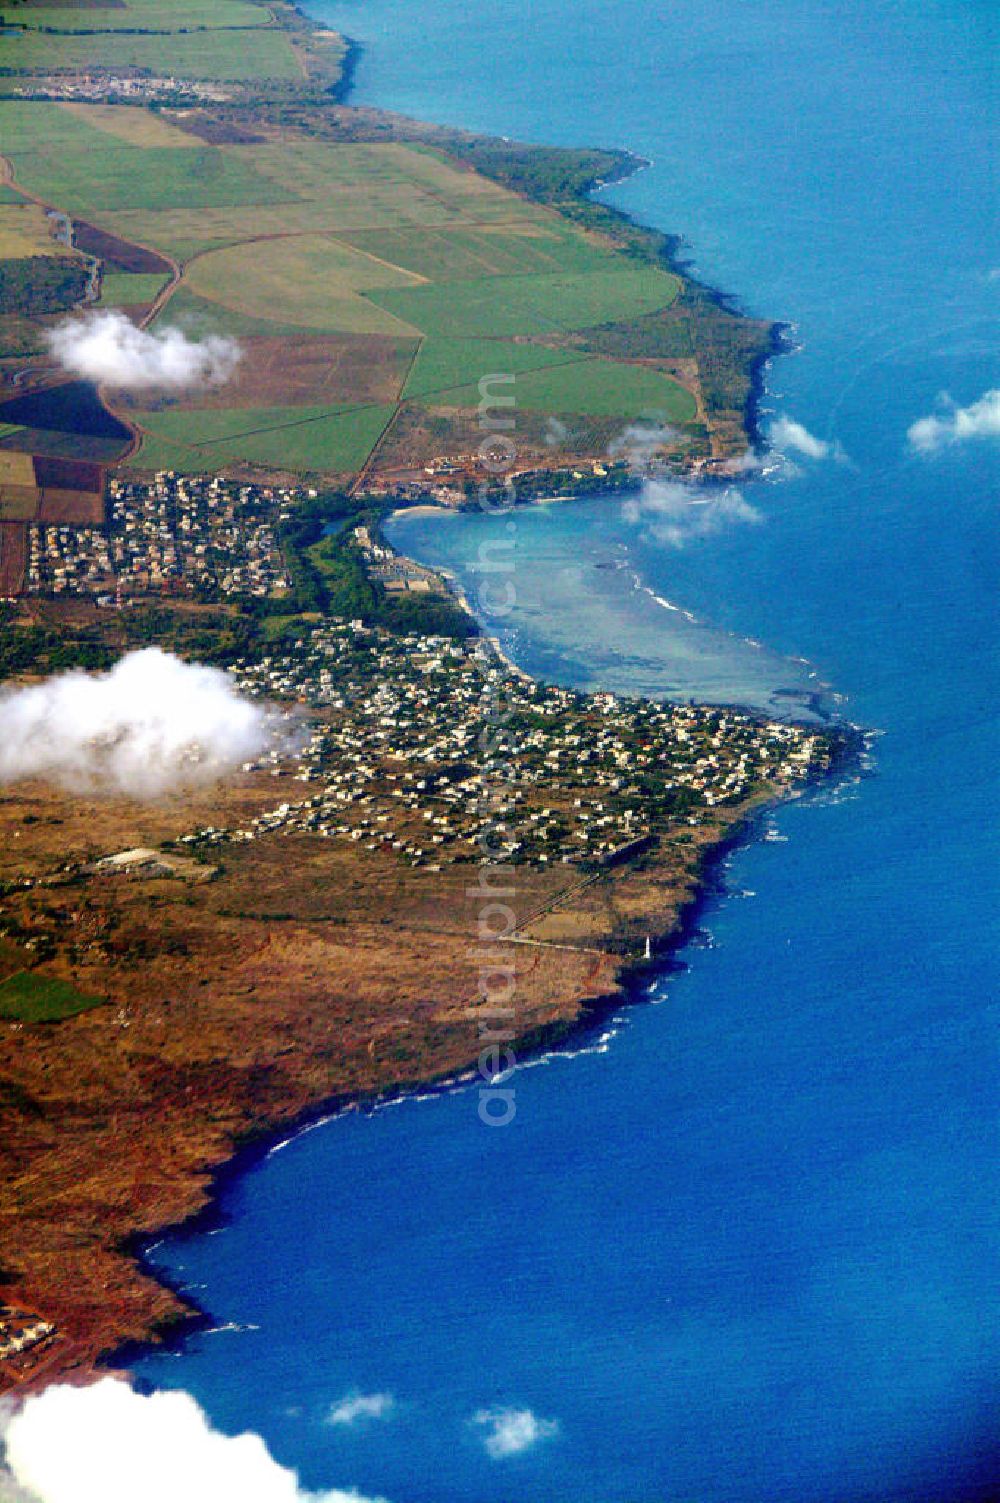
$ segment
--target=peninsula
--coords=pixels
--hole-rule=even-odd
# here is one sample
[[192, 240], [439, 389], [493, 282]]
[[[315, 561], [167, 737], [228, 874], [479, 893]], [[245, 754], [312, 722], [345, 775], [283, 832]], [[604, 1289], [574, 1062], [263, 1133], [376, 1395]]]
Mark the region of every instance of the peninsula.
[[[516, 1052], [553, 1044], [620, 1001], [644, 967], [678, 938], [713, 858], [766, 802], [800, 790], [851, 752], [850, 733], [763, 719], [738, 710], [665, 705], [541, 686], [510, 670], [435, 574], [391, 552], [378, 526], [400, 499], [467, 505], [491, 479], [477, 428], [483, 376], [516, 377], [518, 460], [508, 477], [521, 497], [635, 482], [614, 441], [638, 421], [660, 466], [711, 471], [741, 457], [751, 440], [754, 374], [775, 344], [774, 328], [745, 318], [677, 268], [674, 243], [593, 202], [587, 190], [631, 165], [617, 152], [541, 150], [439, 129], [338, 102], [346, 45], [278, 0], [136, 0], [58, 6], [20, 0], [0, 37], [0, 374], [0, 675], [13, 688], [68, 668], [108, 669], [126, 652], [152, 646], [223, 669], [247, 698], [277, 705], [300, 729], [219, 782], [148, 801], [21, 778], [0, 788], [0, 1393], [92, 1371], [129, 1341], [147, 1341], [193, 1317], [192, 1307], [142, 1268], [141, 1241], [201, 1210], [236, 1149], [320, 1112], [466, 1074], [492, 1087]], [[153, 331], [177, 322], [243, 349], [231, 380], [155, 398], [65, 379], [48, 352], [47, 332], [78, 309], [116, 310]], [[513, 920], [483, 933], [483, 902], [500, 885]], [[496, 1030], [498, 972], [505, 979], [502, 1048]]]

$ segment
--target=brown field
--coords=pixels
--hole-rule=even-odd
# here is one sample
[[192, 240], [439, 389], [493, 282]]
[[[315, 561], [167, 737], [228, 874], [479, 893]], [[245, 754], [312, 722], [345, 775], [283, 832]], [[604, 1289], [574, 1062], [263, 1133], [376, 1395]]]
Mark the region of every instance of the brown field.
[[186, 408], [259, 408], [395, 402], [399, 395], [417, 343], [380, 336], [343, 336], [335, 338], [305, 337], [298, 339], [244, 338], [244, 358], [233, 377], [224, 388], [204, 391], [185, 401]]
[[34, 456], [34, 481], [41, 487], [54, 487], [68, 490], [99, 491], [103, 488], [104, 474], [101, 466], [89, 462], [71, 459], [60, 459], [43, 456]]
[[9, 522], [31, 521], [35, 519], [38, 512], [40, 493], [35, 486], [0, 484], [0, 521]]
[[36, 483], [36, 470], [30, 455], [0, 450], [0, 487], [33, 487]]
[[[404, 403], [378, 450], [374, 465], [375, 474], [424, 464], [436, 457], [476, 452], [482, 440], [479, 413], [474, 409]], [[574, 463], [581, 454], [606, 455], [610, 444], [621, 434], [622, 419], [574, 414], [560, 415], [564, 432], [559, 444], [550, 443], [549, 415], [522, 409], [517, 415], [517, 444], [519, 461], [550, 465], [561, 458]]]
[[136, 273], [169, 273], [171, 269], [169, 262], [156, 253], [82, 221], [74, 220], [74, 240], [77, 247], [87, 253], [101, 258], [111, 270]]
[[40, 493], [37, 516], [39, 522], [51, 525], [86, 526], [100, 526], [105, 519], [103, 493], [45, 487]]
[[9, 597], [18, 594], [22, 587], [27, 561], [27, 528], [22, 524], [7, 522], [0, 522], [0, 597]]

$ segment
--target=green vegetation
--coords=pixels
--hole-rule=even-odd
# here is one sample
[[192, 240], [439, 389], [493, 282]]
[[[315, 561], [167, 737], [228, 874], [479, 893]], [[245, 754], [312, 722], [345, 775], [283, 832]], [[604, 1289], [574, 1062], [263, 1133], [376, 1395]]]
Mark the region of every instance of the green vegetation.
[[225, 666], [252, 651], [258, 641], [259, 628], [253, 613], [243, 614], [237, 609], [173, 609], [168, 607], [142, 606], [96, 618], [84, 625], [61, 617], [39, 622], [19, 618], [11, 605], [0, 605], [0, 681], [23, 673], [49, 674], [77, 667], [92, 671], [106, 670], [126, 651], [154, 644], [178, 655]]
[[81, 125], [67, 113], [67, 119], [86, 140], [69, 145], [59, 140], [36, 150], [10, 151], [18, 180], [44, 199], [84, 218], [103, 211], [127, 208], [131, 211], [181, 206], [188, 212], [197, 208], [281, 203], [295, 198], [295, 193], [254, 172], [252, 167], [217, 148], [142, 148], [126, 144], [108, 133]]
[[482, 279], [369, 292], [371, 300], [428, 334], [481, 336], [526, 334], [545, 335], [644, 314], [673, 303], [680, 287], [677, 277], [657, 269], [625, 267], [609, 271]]
[[[212, 471], [240, 461], [270, 469], [343, 475], [361, 470], [384, 434], [373, 479], [423, 467], [433, 457], [472, 452], [481, 377], [499, 372], [515, 374], [521, 456], [549, 463], [549, 416], [566, 419], [566, 457], [599, 458], [629, 418], [654, 414], [686, 429], [682, 455], [742, 452], [751, 372], [770, 346], [769, 326], [746, 320], [672, 268], [677, 242], [587, 198], [588, 189], [635, 167], [627, 152], [534, 147], [480, 138], [372, 112], [332, 109], [328, 89], [343, 45], [281, 0], [122, 0], [122, 4], [16, 6], [29, 30], [0, 40], [0, 74], [59, 68], [89, 70], [140, 65], [150, 76], [231, 81], [204, 91], [200, 101], [160, 94], [155, 108], [115, 102], [115, 84], [97, 101], [0, 101], [0, 137], [19, 184], [90, 226], [97, 256], [110, 235], [181, 261], [181, 280], [157, 317], [161, 326], [191, 317], [197, 333], [227, 333], [243, 341], [247, 356], [217, 409], [195, 396], [138, 417], [147, 434], [134, 466]], [[146, 261], [104, 267], [103, 303], [109, 307], [146, 307], [166, 284]], [[49, 292], [41, 286], [24, 323], [0, 322], [0, 350], [37, 349], [43, 340], [29, 319], [48, 309]], [[391, 339], [400, 353], [391, 370], [377, 347]], [[0, 320], [13, 319], [14, 293], [0, 303]], [[303, 355], [296, 346], [306, 338], [328, 342]]]
[[[576, 414], [608, 415], [631, 419], [646, 416], [668, 422], [686, 422], [695, 417], [697, 409], [694, 397], [676, 381], [661, 372], [642, 366], [623, 365], [612, 361], [584, 358], [526, 372], [518, 376], [515, 383], [505, 388], [493, 387], [494, 396], [505, 392], [513, 397], [518, 409], [531, 409], [565, 415]], [[479, 400], [478, 385], [434, 392], [434, 405], [475, 406]], [[498, 352], [496, 359], [502, 366], [505, 357]]]
[[156, 274], [130, 273], [107, 273], [102, 277], [101, 292], [101, 302], [103, 306], [116, 307], [140, 306], [152, 303], [165, 284], [164, 276]]
[[12, 314], [25, 318], [66, 310], [76, 305], [84, 296], [88, 279], [87, 268], [82, 262], [63, 256], [37, 256], [0, 260], [0, 314]]
[[113, 7], [102, 5], [87, 6], [48, 4], [26, 6], [15, 0], [7, 0], [4, 10], [8, 20], [29, 28], [88, 33], [121, 30], [177, 31], [183, 29], [264, 26], [269, 20], [266, 8], [240, 0], [123, 0]]
[[[369, 579], [352, 530], [362, 524], [376, 531], [389, 506], [355, 501], [339, 493], [326, 493], [302, 504], [280, 529], [281, 546], [291, 580], [294, 603], [301, 613], [319, 613], [381, 625], [396, 633], [419, 632], [463, 639], [475, 633], [476, 627], [450, 596], [405, 594], [391, 595]], [[294, 633], [294, 625], [289, 621], [287, 630]]]
[[220, 333], [249, 338], [272, 338], [293, 334], [301, 336], [305, 331], [301, 326], [242, 313], [196, 295], [183, 284], [173, 293], [158, 317], [158, 321], [172, 324], [182, 321], [198, 333]]
[[394, 407], [383, 403], [357, 407], [246, 409], [169, 409], [162, 412], [143, 412], [135, 415], [139, 426], [153, 435], [154, 445], [144, 446], [136, 462], [145, 468], [153, 467], [156, 440], [178, 451], [164, 467], [182, 470], [213, 469], [240, 459], [276, 469], [354, 472], [360, 468], [394, 412]]
[[68, 982], [29, 971], [19, 971], [0, 983], [0, 1018], [32, 1023], [57, 1022], [84, 1012], [103, 1004], [105, 999], [80, 992]]
[[131, 34], [115, 31], [84, 34], [29, 32], [0, 36], [0, 68], [44, 73], [98, 67], [117, 72], [138, 68], [156, 76], [176, 76], [184, 79], [244, 82], [259, 79], [289, 82], [301, 79], [301, 70], [288, 40], [279, 30], [260, 28], [214, 29], [188, 32]]
[[547, 147], [475, 137], [458, 139], [450, 148], [452, 154], [492, 180], [556, 211], [566, 220], [610, 236], [620, 252], [646, 264], [673, 265], [679, 239], [637, 223], [625, 215], [589, 197], [590, 191], [599, 184], [630, 174], [642, 161], [626, 151]]
[[482, 377], [498, 372], [516, 375], [550, 365], [559, 365], [583, 359], [582, 355], [570, 350], [554, 349], [541, 345], [487, 339], [430, 337], [422, 342], [406, 383], [403, 394], [405, 399], [424, 398], [466, 387], [475, 387], [474, 406], [479, 403], [478, 382]]
[[568, 149], [502, 141], [492, 138], [463, 138], [452, 147], [452, 154], [459, 157], [485, 176], [526, 197], [547, 203], [574, 201], [601, 182], [623, 175], [635, 160], [626, 152], [582, 148]]
[[472, 228], [396, 229], [353, 232], [344, 237], [352, 246], [437, 282], [492, 277], [567, 272], [588, 272], [614, 270], [616, 257], [608, 248], [552, 217]]
[[303, 235], [290, 241], [278, 240], [234, 246], [201, 256], [191, 267], [185, 282], [194, 294], [252, 316], [261, 308], [278, 308], [285, 323], [347, 333], [405, 333], [414, 332], [360, 294], [363, 289], [408, 287], [416, 280], [410, 273], [390, 266], [323, 235]]

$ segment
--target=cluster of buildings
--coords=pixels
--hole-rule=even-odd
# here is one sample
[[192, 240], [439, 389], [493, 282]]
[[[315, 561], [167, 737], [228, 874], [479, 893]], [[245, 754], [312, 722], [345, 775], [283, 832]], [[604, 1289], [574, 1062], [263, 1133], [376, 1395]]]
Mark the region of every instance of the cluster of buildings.
[[[460, 509], [476, 504], [483, 478], [483, 456], [477, 453], [459, 453], [452, 456], [438, 456], [423, 466], [379, 467], [367, 483], [367, 490], [373, 495], [384, 496], [399, 503], [425, 504], [429, 501], [444, 506]], [[551, 464], [541, 465], [520, 464], [508, 473], [501, 466], [495, 486], [511, 484], [517, 496], [523, 500], [555, 494], [571, 486], [577, 490], [589, 484], [619, 485], [631, 476], [628, 462], [603, 459], [581, 459], [576, 466], [567, 467], [564, 460], [554, 459]]]
[[[286, 705], [303, 714], [294, 754], [280, 737], [262, 761], [247, 767], [294, 775], [307, 788], [239, 829], [207, 827], [181, 837], [190, 846], [254, 840], [265, 834], [291, 830], [351, 842], [366, 850], [389, 850], [408, 863], [432, 867], [490, 856], [540, 865], [563, 861], [595, 868], [623, 859], [668, 826], [697, 825], [717, 807], [739, 805], [758, 791], [785, 788], [829, 764], [830, 739], [819, 731], [721, 708], [673, 705], [536, 684], [507, 665], [490, 642], [417, 634], [395, 634], [361, 621], [300, 621], [265, 654], [230, 669], [241, 691]], [[127, 592], [194, 592], [201, 598], [275, 596], [289, 588], [276, 531], [301, 497], [296, 491], [162, 473], [151, 484], [119, 478], [110, 481], [108, 528], [34, 527], [31, 540], [28, 587], [37, 591], [90, 595], [107, 604]], [[443, 591], [439, 576], [396, 554], [362, 525], [353, 534], [372, 581], [384, 591]]]
[[200, 82], [172, 76], [146, 76], [139, 74], [118, 74], [104, 70], [98, 70], [92, 73], [59, 73], [31, 78], [9, 90], [12, 97], [54, 100], [67, 100], [100, 102], [107, 101], [137, 104], [167, 101], [173, 102], [179, 96], [186, 98], [192, 97], [202, 102], [222, 103], [233, 98], [233, 90], [214, 83]]
[[27, 593], [79, 594], [99, 595], [114, 587], [114, 576], [109, 541], [104, 530], [92, 527], [74, 527], [33, 523], [28, 531]]
[[368, 527], [358, 526], [352, 531], [369, 578], [389, 594], [413, 593], [443, 595], [447, 593], [440, 574], [398, 553], [393, 549], [373, 540]]
[[113, 478], [109, 484], [109, 524], [104, 528], [33, 524], [29, 529], [27, 579], [28, 593], [94, 596], [104, 604], [131, 593], [184, 593], [261, 598], [282, 593], [289, 587], [276, 533], [276, 521], [295, 503], [294, 491], [234, 483], [219, 479], [162, 473], [151, 483]]
[[0, 1361], [16, 1357], [38, 1346], [55, 1334], [55, 1327], [38, 1316], [6, 1307], [0, 1307]]
[[[191, 846], [249, 840], [285, 830], [350, 841], [365, 850], [390, 850], [412, 865], [432, 866], [489, 855], [516, 862], [612, 865], [669, 825], [700, 823], [714, 807], [737, 805], [758, 791], [786, 787], [829, 765], [829, 740], [820, 732], [723, 709], [670, 705], [540, 685], [512, 673], [482, 639], [466, 645], [435, 636], [399, 636], [355, 622], [327, 623], [303, 633], [260, 661], [238, 663], [231, 671], [241, 691], [255, 696], [297, 700], [309, 710], [307, 739], [296, 754], [296, 777], [311, 790], [278, 805], [241, 829], [205, 828], [182, 837]], [[288, 766], [280, 746], [248, 769]]]

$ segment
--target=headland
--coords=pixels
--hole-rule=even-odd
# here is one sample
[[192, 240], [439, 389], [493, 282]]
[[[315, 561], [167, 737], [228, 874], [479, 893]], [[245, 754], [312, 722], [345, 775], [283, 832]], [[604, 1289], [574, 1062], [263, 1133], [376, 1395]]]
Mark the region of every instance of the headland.
[[[852, 752], [852, 736], [721, 709], [671, 706], [539, 686], [507, 666], [438, 577], [387, 548], [378, 525], [401, 502], [465, 505], [498, 484], [482, 447], [483, 379], [515, 378], [518, 422], [517, 494], [530, 498], [635, 484], [634, 458], [615, 444], [641, 420], [643, 452], [678, 473], [723, 471], [752, 441], [754, 380], [777, 335], [683, 273], [676, 243], [593, 201], [590, 188], [632, 167], [622, 152], [532, 149], [348, 107], [336, 98], [346, 45], [280, 2], [128, 0], [116, 9], [23, 5], [0, 43], [0, 130], [7, 169], [0, 207], [0, 572], [0, 671], [13, 685], [71, 667], [107, 668], [125, 651], [154, 644], [227, 670], [244, 693], [296, 709], [308, 732], [295, 750], [278, 747], [225, 782], [150, 803], [18, 782], [0, 800], [0, 1103], [3, 1169], [0, 1391], [91, 1373], [125, 1342], [148, 1340], [191, 1317], [191, 1307], [140, 1267], [136, 1246], [205, 1207], [217, 1172], [241, 1146], [327, 1110], [478, 1070], [487, 1088], [504, 1071], [505, 1051], [547, 1047], [625, 995], [639, 972], [680, 938], [712, 859], [766, 802], [801, 791]], [[47, 331], [77, 309], [115, 310], [154, 332], [172, 320], [241, 345], [244, 357], [228, 385], [155, 399], [65, 382], [46, 350]], [[509, 888], [513, 922], [483, 934], [484, 892]], [[496, 1050], [496, 972], [513, 981], [511, 1016]]]

